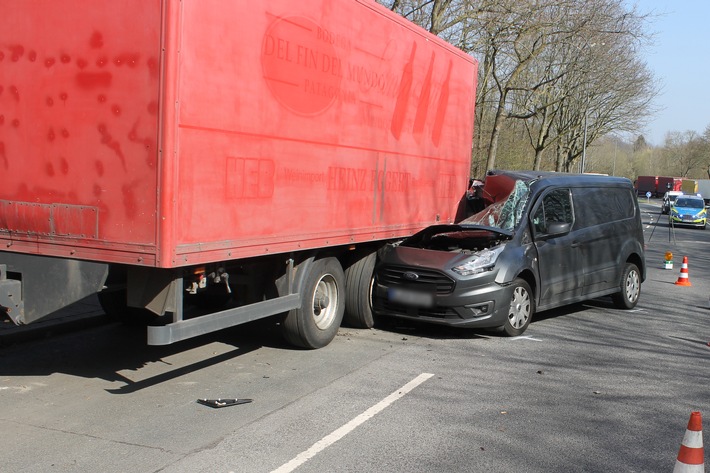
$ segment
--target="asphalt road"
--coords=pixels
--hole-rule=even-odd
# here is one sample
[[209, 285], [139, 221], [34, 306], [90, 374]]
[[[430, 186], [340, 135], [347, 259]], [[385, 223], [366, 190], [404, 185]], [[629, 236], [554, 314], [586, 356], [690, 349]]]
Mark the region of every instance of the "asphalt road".
[[[0, 429], [4, 439], [0, 452], [0, 471], [47, 472], [440, 472], [671, 472], [692, 410], [710, 415], [710, 290], [710, 255], [707, 250], [710, 232], [686, 228], [669, 229], [666, 216], [659, 217], [659, 201], [643, 202], [649, 273], [635, 311], [615, 310], [607, 298], [539, 314], [524, 335], [517, 338], [398, 322], [381, 324], [374, 330], [341, 329], [335, 341], [320, 351], [295, 350], [285, 344], [271, 324], [256, 323], [164, 347], [147, 347], [143, 331], [104, 322], [90, 300], [65, 319], [47, 325], [49, 331], [12, 339], [12, 328], [0, 327]], [[214, 409], [195, 402], [202, 398], [249, 398], [250, 403]], [[676, 286], [683, 256], [687, 256], [690, 287]], [[674, 270], [664, 270], [664, 252], [674, 253]], [[71, 331], [60, 329], [71, 321]]]

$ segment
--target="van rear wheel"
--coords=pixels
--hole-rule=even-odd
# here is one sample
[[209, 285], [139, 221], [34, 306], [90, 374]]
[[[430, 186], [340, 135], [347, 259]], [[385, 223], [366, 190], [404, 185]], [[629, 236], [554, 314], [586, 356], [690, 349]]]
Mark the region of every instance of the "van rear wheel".
[[626, 263], [624, 270], [622, 274], [619, 286], [619, 292], [612, 295], [612, 301], [617, 308], [624, 309], [633, 309], [636, 305], [640, 294], [641, 284], [641, 279], [638, 267], [632, 263]]
[[516, 278], [512, 284], [512, 294], [506, 322], [502, 328], [504, 333], [509, 336], [518, 336], [524, 333], [531, 321], [532, 316], [534, 312], [534, 302], [529, 284], [523, 278]]

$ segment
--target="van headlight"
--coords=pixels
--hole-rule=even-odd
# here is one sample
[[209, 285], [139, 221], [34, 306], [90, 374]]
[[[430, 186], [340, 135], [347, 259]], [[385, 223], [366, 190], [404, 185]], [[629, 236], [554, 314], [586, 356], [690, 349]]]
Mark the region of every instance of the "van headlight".
[[506, 245], [501, 245], [491, 249], [486, 249], [475, 255], [475, 257], [460, 265], [452, 268], [453, 271], [462, 276], [474, 275], [489, 269], [495, 265], [498, 257]]

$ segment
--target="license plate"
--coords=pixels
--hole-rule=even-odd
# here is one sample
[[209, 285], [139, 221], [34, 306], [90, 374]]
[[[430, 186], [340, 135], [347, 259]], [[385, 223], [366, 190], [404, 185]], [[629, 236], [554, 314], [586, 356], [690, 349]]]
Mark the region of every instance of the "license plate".
[[421, 307], [432, 307], [434, 304], [434, 295], [430, 292], [407, 289], [395, 288], [388, 288], [388, 297], [390, 301], [405, 305]]

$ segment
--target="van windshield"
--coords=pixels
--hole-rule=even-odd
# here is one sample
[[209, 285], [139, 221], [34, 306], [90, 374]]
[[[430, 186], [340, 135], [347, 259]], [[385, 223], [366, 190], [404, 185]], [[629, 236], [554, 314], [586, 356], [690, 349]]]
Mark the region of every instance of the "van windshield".
[[492, 203], [481, 211], [461, 221], [460, 225], [464, 226], [469, 225], [479, 225], [496, 228], [508, 231], [513, 231], [518, 227], [529, 196], [529, 188], [530, 182], [520, 180], [516, 180], [510, 192], [507, 196], [497, 196], [496, 202]]

